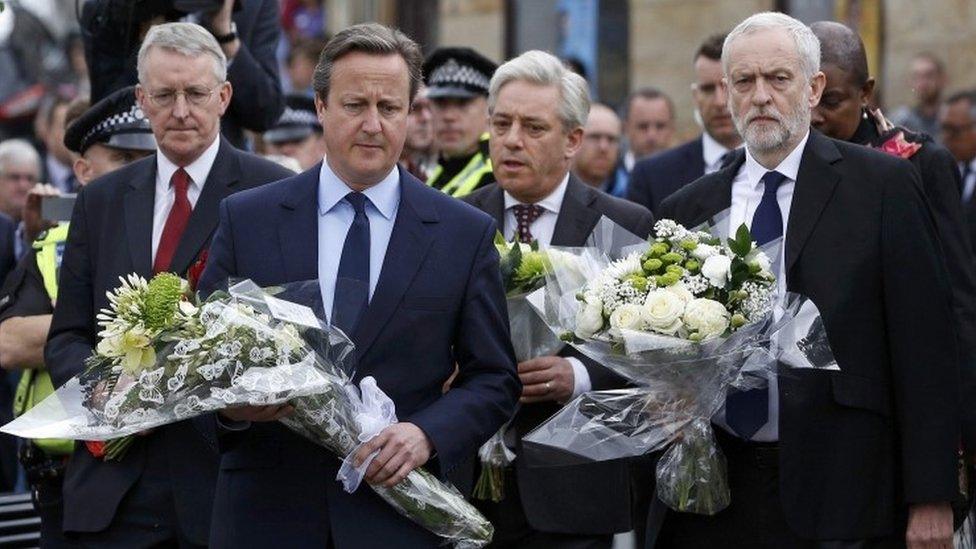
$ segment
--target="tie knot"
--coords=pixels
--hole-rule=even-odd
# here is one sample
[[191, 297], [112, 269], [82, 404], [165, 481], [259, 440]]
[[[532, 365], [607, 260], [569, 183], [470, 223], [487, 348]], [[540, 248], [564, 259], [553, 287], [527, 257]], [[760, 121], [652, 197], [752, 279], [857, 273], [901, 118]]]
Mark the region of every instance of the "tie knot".
[[512, 207], [516, 218], [519, 222], [523, 222], [528, 225], [535, 221], [543, 213], [543, 208], [534, 204], [530, 205], [518, 204]]
[[352, 205], [357, 215], [365, 213], [365, 204], [368, 199], [362, 192], [350, 192], [345, 196], [345, 200]]
[[764, 183], [764, 194], [775, 194], [780, 186], [787, 178], [784, 174], [776, 171], [767, 171], [760, 180]]
[[186, 195], [190, 179], [188, 173], [181, 167], [174, 172], [170, 182], [172, 187], [178, 195]]

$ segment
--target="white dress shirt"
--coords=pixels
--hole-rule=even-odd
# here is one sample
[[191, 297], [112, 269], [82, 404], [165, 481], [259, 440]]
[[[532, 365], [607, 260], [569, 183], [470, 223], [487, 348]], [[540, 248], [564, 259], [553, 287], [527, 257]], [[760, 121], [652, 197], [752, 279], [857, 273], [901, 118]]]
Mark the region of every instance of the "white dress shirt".
[[[152, 257], [154, 262], [165, 225], [171, 209], [175, 201], [175, 191], [172, 187], [171, 182], [172, 176], [180, 167], [167, 158], [162, 151], [157, 151], [156, 155], [157, 165], [154, 201], [152, 241]], [[191, 178], [187, 193], [191, 208], [195, 206], [214, 163], [219, 150], [220, 140], [219, 134], [210, 146], [193, 162], [183, 168]]]
[[[344, 199], [347, 194], [354, 191], [334, 172], [327, 161], [321, 164], [318, 193], [318, 275], [324, 313], [327, 319], [331, 317], [338, 271], [346, 236], [355, 217], [355, 211], [352, 205]], [[391, 238], [400, 200], [400, 181], [398, 168], [394, 166], [387, 176], [377, 184], [362, 192], [368, 199], [365, 203], [365, 211], [369, 224], [370, 239], [369, 298], [373, 296], [382, 268], [388, 245]]]
[[[785, 262], [785, 233], [788, 223], [796, 180], [805, 146], [809, 137], [809, 131], [788, 156], [772, 170], [767, 169], [758, 163], [747, 148], [745, 161], [732, 182], [729, 237], [734, 237], [736, 230], [744, 223], [749, 226], [762, 198], [765, 186], [761, 179], [768, 171], [777, 171], [787, 178], [779, 186], [776, 196], [783, 217], [784, 243], [780, 250], [779, 258], [773, 258], [773, 271], [777, 278], [777, 284], [780, 295], [784, 295], [786, 288], [786, 278], [783, 266]], [[750, 440], [768, 442], [778, 441], [778, 382], [775, 375], [770, 377], [769, 384], [768, 421], [753, 436]], [[725, 407], [712, 419], [727, 431], [732, 432], [725, 420]]]
[[717, 171], [722, 167], [722, 157], [732, 150], [719, 143], [706, 132], [702, 132], [703, 160], [705, 169], [704, 173], [707, 174]]
[[958, 165], [960, 173], [966, 175], [962, 181], [962, 200], [964, 204], [970, 201], [976, 189], [976, 158], [973, 158], [968, 164], [968, 174], [967, 171], [967, 164], [964, 162], [959, 162]]
[[[568, 172], [551, 194], [534, 204], [543, 208], [543, 212], [530, 226], [530, 231], [533, 237], [541, 247], [548, 247], [551, 243], [559, 213], [569, 181]], [[513, 206], [524, 204], [505, 191], [504, 196], [504, 221], [503, 234], [507, 241], [512, 241], [516, 234], [517, 224]], [[592, 385], [587, 369], [579, 360], [573, 357], [566, 357], [573, 369], [574, 377], [574, 387], [571, 399], [591, 389]]]

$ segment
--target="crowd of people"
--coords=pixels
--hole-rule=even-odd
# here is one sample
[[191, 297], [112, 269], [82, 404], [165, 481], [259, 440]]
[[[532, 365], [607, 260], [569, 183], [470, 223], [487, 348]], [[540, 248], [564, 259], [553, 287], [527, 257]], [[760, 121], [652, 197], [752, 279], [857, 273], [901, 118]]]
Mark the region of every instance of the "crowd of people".
[[[758, 13], [689, 52], [688, 83], [701, 135], [677, 144], [674, 100], [657, 87], [639, 86], [618, 106], [591, 100], [591, 85], [567, 63], [546, 52], [530, 51], [499, 64], [470, 47], [436, 47], [425, 57], [412, 38], [379, 24], [353, 25], [326, 37], [323, 4], [313, 1], [215, 0], [211, 11], [131, 14], [122, 27], [108, 23], [111, 0], [86, 3], [81, 19], [89, 34], [62, 33], [66, 66], [81, 67], [59, 81], [44, 81], [30, 122], [0, 119], [0, 335], [0, 422], [7, 423], [80, 373], [97, 342], [97, 315], [124, 274], [178, 273], [205, 262], [200, 290], [212, 292], [231, 278], [250, 278], [262, 286], [317, 279], [322, 291], [315, 311], [350, 335], [357, 348], [357, 375], [372, 375], [395, 403], [399, 420], [365, 445], [356, 461], [378, 451], [364, 474], [370, 484], [391, 486], [422, 465], [470, 495], [480, 471], [477, 448], [502, 427], [515, 458], [504, 473], [505, 497], [498, 501], [471, 500], [496, 528], [492, 548], [609, 548], [616, 533], [634, 531], [639, 547], [951, 547], [953, 531], [969, 513], [976, 416], [970, 397], [976, 378], [976, 90], [946, 94], [947, 72], [939, 57], [922, 52], [912, 62], [910, 79], [918, 104], [883, 112], [860, 36], [839, 22], [803, 23], [780, 13]], [[628, 382], [571, 348], [517, 363], [513, 355], [494, 241], [496, 230], [508, 241], [580, 247], [603, 216], [642, 238], [664, 217], [694, 227], [727, 210], [732, 224], [787, 241], [775, 273], [787, 290], [808, 296], [818, 307], [840, 370], [773, 377], [766, 388], [731, 396], [715, 419], [717, 441], [726, 457], [732, 505], [711, 517], [670, 511], [655, 496], [656, 455], [567, 466], [523, 458], [521, 438], [587, 391], [624, 388]], [[274, 422], [293, 411], [282, 405], [238, 408], [144, 432], [121, 461], [106, 460], [85, 444], [67, 440], [20, 440], [0, 434], [0, 491], [32, 491], [45, 547], [433, 547], [441, 542], [365, 489], [345, 494], [335, 481], [339, 461]]]

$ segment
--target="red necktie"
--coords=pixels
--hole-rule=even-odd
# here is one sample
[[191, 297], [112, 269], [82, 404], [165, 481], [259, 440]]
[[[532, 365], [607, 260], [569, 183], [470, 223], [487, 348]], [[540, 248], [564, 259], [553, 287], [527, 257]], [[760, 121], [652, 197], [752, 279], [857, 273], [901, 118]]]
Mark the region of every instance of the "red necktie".
[[175, 193], [175, 199], [166, 221], [158, 247], [153, 265], [154, 274], [169, 270], [171, 261], [192, 212], [192, 207], [188, 199], [187, 191], [190, 182], [190, 178], [183, 168], [179, 168], [173, 175], [171, 179], [171, 185]]

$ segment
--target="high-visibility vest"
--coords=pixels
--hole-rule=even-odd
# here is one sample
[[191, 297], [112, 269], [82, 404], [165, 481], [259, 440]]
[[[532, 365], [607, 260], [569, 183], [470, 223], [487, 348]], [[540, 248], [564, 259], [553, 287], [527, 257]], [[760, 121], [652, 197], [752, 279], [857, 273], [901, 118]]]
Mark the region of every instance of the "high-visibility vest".
[[[480, 149], [480, 142], [479, 149], [469, 161], [464, 168], [449, 181], [440, 188], [442, 192], [458, 198], [469, 194], [476, 189], [483, 176], [492, 172], [492, 167], [490, 157]], [[427, 185], [433, 185], [444, 171], [442, 165], [438, 164], [427, 179]], [[488, 134], [484, 133], [480, 139], [481, 142], [488, 138]]]
[[[57, 297], [58, 289], [58, 276], [68, 231], [68, 223], [62, 223], [48, 231], [33, 243], [37, 265], [42, 277], [46, 292], [53, 302]], [[19, 416], [39, 403], [55, 391], [48, 371], [43, 368], [25, 369], [18, 385], [14, 402], [14, 415]], [[74, 441], [65, 439], [33, 439], [33, 444], [49, 455], [61, 456], [70, 454], [74, 447]]]

